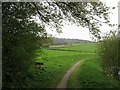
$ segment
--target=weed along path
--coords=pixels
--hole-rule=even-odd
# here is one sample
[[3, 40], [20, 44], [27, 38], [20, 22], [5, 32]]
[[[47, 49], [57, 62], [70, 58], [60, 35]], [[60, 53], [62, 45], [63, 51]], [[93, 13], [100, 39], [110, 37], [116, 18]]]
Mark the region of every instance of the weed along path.
[[82, 60], [80, 61], [79, 61], [72, 66], [66, 73], [61, 80], [57, 87], [58, 88], [67, 88], [67, 82], [69, 78], [69, 77], [73, 71], [74, 71], [76, 67], [84, 61], [86, 60]]

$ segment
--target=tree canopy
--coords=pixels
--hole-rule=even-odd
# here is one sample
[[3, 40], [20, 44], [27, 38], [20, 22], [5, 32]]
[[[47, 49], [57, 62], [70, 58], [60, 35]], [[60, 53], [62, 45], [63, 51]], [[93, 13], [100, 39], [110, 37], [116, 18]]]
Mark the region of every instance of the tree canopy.
[[69, 21], [81, 26], [89, 28], [89, 29], [91, 33], [92, 34], [96, 37], [99, 38], [100, 36], [100, 27], [102, 24], [100, 23], [109, 23], [109, 15], [108, 17], [109, 11], [109, 7], [108, 7], [104, 4], [102, 2], [98, 1], [99, 2], [45, 2], [35, 3], [33, 4], [36, 9], [37, 9], [37, 13], [39, 13], [35, 15], [38, 16], [42, 24], [42, 26], [47, 24], [53, 26], [51, 27], [55, 27], [57, 30], [58, 31], [60, 30], [60, 26], [62, 26], [62, 21]]
[[[46, 24], [56, 28], [59, 33], [60, 29], [60, 28], [62, 24], [62, 21], [66, 21], [67, 20], [72, 22], [78, 25], [89, 28], [90, 32], [95, 36], [99, 38], [100, 28], [99, 28], [102, 24], [100, 23], [109, 23], [109, 15], [108, 17], [109, 11], [109, 7], [106, 6], [106, 5], [99, 1], [95, 2], [65, 2], [49, 1], [42, 1], [40, 2], [21, 2], [27, 5], [23, 7], [25, 11], [25, 14], [23, 16], [27, 15], [26, 16], [25, 18], [29, 17], [29, 19], [33, 17], [31, 16], [35, 16], [39, 17], [41, 26], [45, 26]], [[18, 2], [18, 3], [22, 3], [20, 2]], [[17, 6], [17, 4], [16, 5], [13, 6]]]

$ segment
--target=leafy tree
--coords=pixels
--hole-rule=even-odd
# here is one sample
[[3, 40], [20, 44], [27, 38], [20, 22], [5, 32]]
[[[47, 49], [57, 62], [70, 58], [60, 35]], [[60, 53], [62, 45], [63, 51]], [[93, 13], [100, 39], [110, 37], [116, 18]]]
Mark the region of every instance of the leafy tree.
[[[102, 24], [100, 23], [109, 23], [109, 19], [108, 21], [109, 15], [108, 17], [109, 11], [109, 7], [108, 7], [104, 4], [102, 2], [98, 1], [99, 2], [41, 2], [36, 4], [39, 4], [34, 6], [37, 8], [39, 15], [37, 15], [41, 21], [43, 26], [47, 24], [53, 26], [51, 27], [55, 27], [58, 32], [60, 31], [62, 25], [62, 21], [67, 20], [74, 23], [78, 25], [80, 25], [84, 27], [88, 27], [90, 31], [95, 37], [100, 38], [100, 28], [99, 28]], [[111, 25], [110, 23], [109, 25]]]
[[[99, 35], [99, 31], [100, 33], [99, 26], [101, 25], [99, 19], [96, 18], [99, 17], [105, 20], [105, 23], [108, 22], [108, 9], [110, 9], [103, 4], [104, 3], [98, 2], [91, 2], [87, 3], [79, 2], [44, 2], [40, 1], [42, 2], [6, 2], [2, 3], [2, 25], [3, 33], [2, 31], [3, 37], [3, 45], [2, 49], [3, 61], [3, 87], [25, 87], [25, 79], [28, 75], [29, 68], [32, 64], [35, 53], [35, 50], [42, 46], [42, 38], [45, 37], [45, 32], [46, 32], [44, 28], [45, 25], [51, 25], [51, 26], [56, 28], [59, 33], [61, 27], [63, 19], [64, 20], [68, 20], [79, 25], [85, 26], [90, 28], [90, 32], [96, 36], [97, 38]], [[39, 17], [41, 23], [38, 25], [33, 18], [37, 16], [38, 17]]]
[[39, 32], [40, 34], [44, 33], [44, 29], [40, 26], [38, 26], [38, 25], [35, 21], [31, 20], [30, 21], [31, 16], [35, 14], [36, 13], [34, 9], [30, 7], [31, 3], [3, 3], [2, 10], [3, 14], [2, 16], [3, 22], [2, 20], [3, 33], [2, 31], [3, 37], [3, 46], [2, 50], [3, 56], [3, 87], [23, 87], [24, 85], [25, 79], [29, 73], [29, 67], [32, 65], [34, 56], [35, 56], [35, 50], [39, 48], [41, 45], [40, 39], [43, 35], [40, 36]]

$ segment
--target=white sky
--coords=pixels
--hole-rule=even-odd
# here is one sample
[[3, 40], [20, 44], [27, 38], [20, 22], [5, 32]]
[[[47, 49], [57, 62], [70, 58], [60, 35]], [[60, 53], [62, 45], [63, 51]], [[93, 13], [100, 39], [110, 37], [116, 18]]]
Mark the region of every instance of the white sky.
[[[70, 25], [72, 24], [68, 25], [67, 24], [62, 28], [62, 32], [64, 33], [60, 33], [60, 34], [56, 32], [56, 30], [51, 31], [53, 30], [47, 27], [48, 28], [46, 28], [48, 33], [51, 34], [52, 34], [52, 36], [60, 38], [69, 38], [73, 39], [71, 38], [78, 39], [90, 40], [91, 42], [92, 38], [90, 38], [89, 30], [86, 28], [79, 27], [76, 25]], [[110, 11], [114, 14], [110, 14], [110, 19], [111, 23], [116, 24], [118, 24], [118, 8], [116, 8], [113, 10]], [[117, 7], [118, 5], [118, 1], [120, 0], [100, 0], [106, 2], [106, 5], [112, 7]], [[110, 29], [107, 25], [103, 25], [105, 26], [101, 27], [102, 33], [104, 33], [110, 30]]]

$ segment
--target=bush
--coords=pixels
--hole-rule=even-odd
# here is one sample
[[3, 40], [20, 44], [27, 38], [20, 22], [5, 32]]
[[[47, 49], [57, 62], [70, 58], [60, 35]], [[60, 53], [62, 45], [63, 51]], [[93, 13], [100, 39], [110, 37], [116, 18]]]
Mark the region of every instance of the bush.
[[3, 28], [2, 34], [3, 36], [2, 41], [3, 39], [2, 48], [2, 53], [3, 75], [3, 88], [6, 87], [10, 88], [8, 87], [16, 88], [25, 87], [25, 81], [27, 77], [28, 79], [28, 73], [30, 74], [29, 68], [35, 63], [33, 63], [33, 59], [35, 55], [35, 51], [40, 47], [42, 43], [41, 44], [42, 34], [41, 36], [37, 34], [44, 33], [44, 29], [38, 25], [35, 21], [31, 21], [30, 18], [34, 13], [36, 11], [32, 11], [35, 9], [31, 9], [29, 5], [31, 4], [27, 3], [19, 3], [7, 2], [2, 4], [2, 12], [3, 13], [2, 18], [2, 30]]
[[105, 36], [104, 38], [105, 39], [101, 41], [100, 44], [99, 51], [100, 49], [100, 54], [102, 61], [103, 67], [105, 71], [107, 74], [107, 75], [115, 77], [115, 79], [119, 80], [117, 79], [119, 79], [118, 73], [120, 70], [120, 63], [119, 59], [120, 53], [119, 52], [120, 50], [118, 46], [119, 46], [120, 41], [117, 36], [116, 34], [115, 36], [115, 32], [114, 34], [113, 32], [111, 36], [110, 34]]

